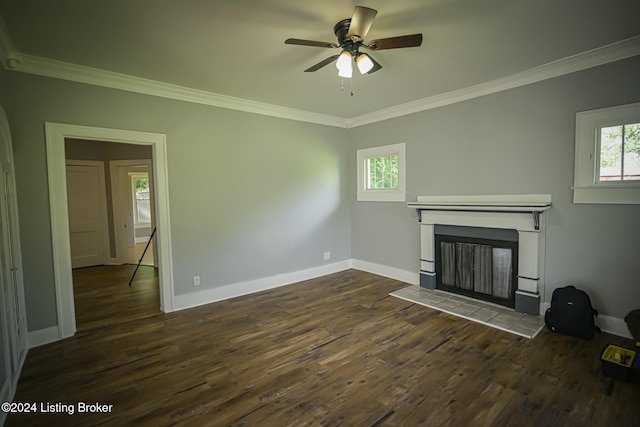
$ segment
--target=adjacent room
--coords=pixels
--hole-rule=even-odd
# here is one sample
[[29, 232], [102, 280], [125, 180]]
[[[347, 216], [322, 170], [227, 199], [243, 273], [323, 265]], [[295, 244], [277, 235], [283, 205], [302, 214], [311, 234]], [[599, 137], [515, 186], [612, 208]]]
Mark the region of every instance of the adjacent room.
[[[0, 425], [414, 426], [419, 425], [639, 425], [640, 374], [630, 357], [640, 351], [637, 315], [640, 305], [640, 4], [635, 0], [508, 1], [434, 0], [292, 2], [285, 0], [238, 2], [151, 1], [63, 2], [0, 0], [0, 226], [1, 248], [0, 337]], [[594, 335], [585, 339], [544, 327], [554, 292], [570, 284], [587, 293], [597, 313]]]

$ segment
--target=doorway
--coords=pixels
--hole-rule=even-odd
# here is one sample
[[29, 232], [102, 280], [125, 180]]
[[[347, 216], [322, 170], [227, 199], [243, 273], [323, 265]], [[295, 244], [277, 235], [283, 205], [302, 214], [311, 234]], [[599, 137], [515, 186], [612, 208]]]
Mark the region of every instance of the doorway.
[[[65, 144], [67, 189], [74, 299], [77, 329], [85, 331], [98, 325], [106, 326], [159, 314], [159, 293], [154, 263], [152, 237], [155, 217], [152, 193], [152, 151], [150, 146], [67, 138]], [[118, 239], [123, 233], [132, 236], [125, 239]]]
[[164, 312], [173, 312], [173, 283], [167, 173], [166, 148], [166, 135], [133, 131], [99, 128], [53, 123], [45, 123], [50, 204], [52, 228], [52, 246], [54, 262], [54, 277], [57, 300], [58, 326], [58, 338], [63, 339], [74, 335], [76, 331], [76, 324], [69, 230], [66, 184], [65, 139], [70, 138], [111, 142], [123, 144], [151, 145], [153, 154], [153, 176], [155, 180], [153, 191], [155, 202], [156, 233], [158, 274], [160, 293], [160, 310]]
[[144, 169], [127, 173], [130, 205], [129, 210], [131, 221], [131, 236], [132, 242], [129, 242], [128, 259], [128, 263], [132, 264], [137, 262], [141, 265], [154, 266], [154, 247], [152, 239], [154, 227], [154, 222], [152, 216], [152, 209], [151, 192], [150, 188], [151, 182], [148, 172], [145, 167]]
[[114, 214], [114, 227], [116, 231], [114, 238], [117, 255], [117, 262], [121, 264], [138, 264], [148, 266], [157, 266], [158, 254], [154, 234], [156, 228], [155, 201], [155, 181], [153, 177], [153, 163], [151, 159], [143, 159], [139, 160], [117, 160], [109, 162], [110, 174], [112, 186], [112, 202]]

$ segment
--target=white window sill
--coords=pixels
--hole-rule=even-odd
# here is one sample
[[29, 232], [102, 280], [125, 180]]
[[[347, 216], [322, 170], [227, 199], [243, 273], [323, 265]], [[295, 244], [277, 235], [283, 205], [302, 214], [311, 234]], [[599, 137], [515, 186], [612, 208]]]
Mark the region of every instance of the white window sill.
[[632, 184], [625, 184], [617, 185], [600, 185], [580, 186], [572, 187], [574, 194], [573, 199], [573, 203], [613, 204], [640, 204], [640, 185]]
[[406, 192], [398, 191], [371, 190], [370, 191], [360, 192], [357, 193], [357, 201], [364, 201], [387, 202], [406, 202]]

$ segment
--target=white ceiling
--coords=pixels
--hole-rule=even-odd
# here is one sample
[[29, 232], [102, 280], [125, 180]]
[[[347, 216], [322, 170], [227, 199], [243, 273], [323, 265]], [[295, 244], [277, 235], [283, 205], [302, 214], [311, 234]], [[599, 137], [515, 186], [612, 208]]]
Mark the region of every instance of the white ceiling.
[[[640, 1], [633, 0], [376, 0], [295, 2], [291, 0], [116, 0], [100, 1], [74, 0], [0, 0], [0, 12], [13, 47], [18, 53], [91, 67], [218, 94], [344, 118], [358, 116], [501, 78], [596, 48], [640, 35]], [[344, 92], [335, 67], [330, 65], [314, 73], [303, 73], [306, 68], [337, 52], [331, 49], [285, 45], [288, 37], [334, 42], [333, 25], [352, 15], [355, 4], [374, 8], [379, 12], [366, 40], [417, 33], [423, 33], [422, 47], [374, 52], [370, 54], [384, 67], [376, 73], [363, 76], [354, 71], [353, 92], [347, 79]]]

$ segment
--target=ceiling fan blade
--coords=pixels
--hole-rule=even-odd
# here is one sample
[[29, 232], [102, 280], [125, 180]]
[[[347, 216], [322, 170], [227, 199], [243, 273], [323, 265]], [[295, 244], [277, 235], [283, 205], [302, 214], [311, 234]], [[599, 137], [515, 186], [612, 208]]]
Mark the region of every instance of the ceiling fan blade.
[[371, 70], [367, 72], [367, 74], [371, 74], [381, 69], [382, 67], [378, 62], [369, 55], [367, 55], [374, 65], [372, 69]]
[[305, 72], [314, 72], [327, 65], [335, 61], [339, 56], [340, 55], [334, 55], [330, 57], [329, 57], [322, 61], [305, 70]]
[[348, 35], [351, 38], [355, 36], [359, 41], [364, 40], [377, 14], [377, 10], [360, 6], [356, 6], [350, 23]]
[[285, 40], [285, 44], [297, 45], [317, 47], [328, 48], [335, 48], [340, 47], [335, 43], [317, 41], [298, 39], [292, 38], [288, 38], [290, 39]]
[[378, 50], [391, 49], [411, 47], [416, 47], [421, 45], [423, 37], [422, 34], [414, 34], [412, 35], [401, 36], [375, 40], [371, 41], [366, 47], [372, 50]]

